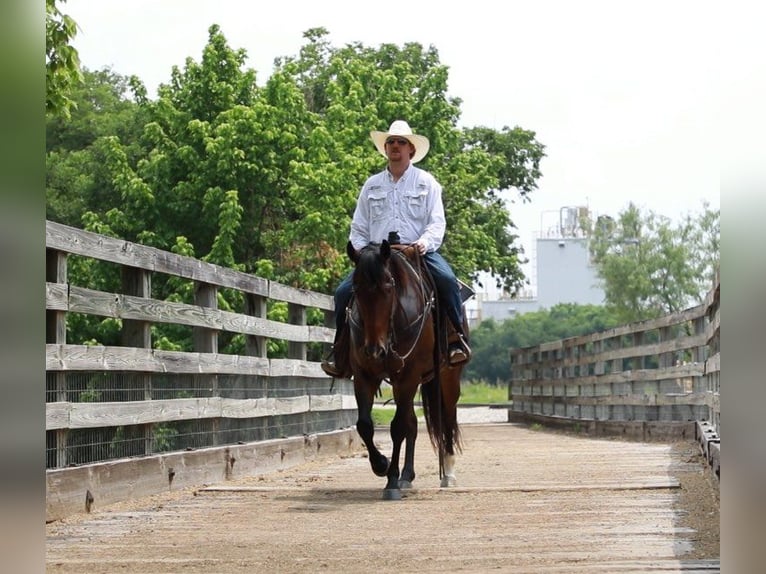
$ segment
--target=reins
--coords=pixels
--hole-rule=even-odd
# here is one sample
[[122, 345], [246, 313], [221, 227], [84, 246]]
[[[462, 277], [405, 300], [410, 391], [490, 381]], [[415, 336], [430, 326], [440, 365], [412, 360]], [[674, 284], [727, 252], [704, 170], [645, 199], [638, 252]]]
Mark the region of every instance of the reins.
[[[428, 298], [424, 282], [419, 274], [403, 251], [403, 249], [394, 251], [407, 266], [412, 276], [416, 278], [423, 303], [423, 309], [420, 315], [404, 329], [408, 329], [417, 322], [419, 321], [417, 332], [409, 349], [404, 355], [398, 353], [394, 346], [397, 342], [397, 331], [394, 327], [394, 322], [395, 306], [392, 305], [389, 322], [390, 324], [389, 330], [392, 335], [389, 350], [403, 363], [413, 352], [419, 341], [432, 306], [432, 298]], [[417, 250], [413, 249], [415, 255], [418, 263], [418, 267], [421, 267], [420, 258], [420, 254]]]

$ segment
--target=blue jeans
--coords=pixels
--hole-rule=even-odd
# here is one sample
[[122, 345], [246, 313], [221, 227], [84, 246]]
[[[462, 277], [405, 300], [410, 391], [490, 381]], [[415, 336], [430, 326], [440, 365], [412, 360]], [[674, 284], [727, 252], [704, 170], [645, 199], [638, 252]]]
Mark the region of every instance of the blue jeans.
[[[434, 280], [438, 294], [440, 304], [446, 311], [448, 317], [459, 333], [463, 333], [463, 310], [458, 281], [451, 267], [443, 257], [437, 252], [429, 252], [422, 256]], [[352, 271], [339, 284], [334, 294], [336, 321], [336, 329], [338, 334], [344, 328], [346, 320], [346, 309], [352, 297]]]

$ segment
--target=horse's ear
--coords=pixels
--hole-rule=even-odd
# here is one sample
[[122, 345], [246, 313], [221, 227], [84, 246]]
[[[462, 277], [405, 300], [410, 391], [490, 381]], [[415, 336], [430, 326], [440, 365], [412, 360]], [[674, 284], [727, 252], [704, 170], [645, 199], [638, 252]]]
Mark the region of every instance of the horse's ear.
[[381, 244], [380, 251], [380, 255], [383, 260], [386, 261], [390, 256], [391, 251], [389, 242], [388, 241], [384, 239]]
[[347, 254], [351, 261], [356, 264], [358, 261], [358, 255], [351, 242], [352, 241], [348, 241], [347, 244]]

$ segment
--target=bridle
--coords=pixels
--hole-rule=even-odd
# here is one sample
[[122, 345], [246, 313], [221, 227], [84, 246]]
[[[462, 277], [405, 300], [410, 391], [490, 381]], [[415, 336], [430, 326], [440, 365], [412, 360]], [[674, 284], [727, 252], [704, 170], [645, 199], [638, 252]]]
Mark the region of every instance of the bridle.
[[[386, 347], [386, 356], [399, 362], [399, 366], [394, 370], [397, 374], [403, 367], [405, 362], [413, 353], [419, 341], [428, 318], [434, 304], [433, 293], [429, 293], [424, 280], [407, 256], [403, 253], [404, 249], [397, 249], [392, 252], [391, 257], [399, 257], [401, 262], [406, 266], [406, 271], [410, 274], [418, 288], [419, 298], [422, 303], [422, 311], [407, 325], [400, 329], [395, 329], [395, 315], [398, 308], [402, 309], [400, 299], [396, 290], [396, 281], [389, 267], [391, 263], [385, 266], [386, 277], [381, 283], [387, 281], [395, 292], [394, 300], [390, 306], [388, 322], [388, 337]], [[399, 340], [398, 333], [411, 331], [414, 326], [416, 330], [411, 345], [403, 354], [398, 350]], [[356, 320], [351, 311], [356, 294], [356, 285], [351, 289], [354, 294], [346, 310], [347, 316], [350, 324], [361, 330], [362, 326], [361, 322]], [[418, 266], [420, 266], [420, 254], [414, 249]], [[402, 313], [406, 318], [406, 313]]]

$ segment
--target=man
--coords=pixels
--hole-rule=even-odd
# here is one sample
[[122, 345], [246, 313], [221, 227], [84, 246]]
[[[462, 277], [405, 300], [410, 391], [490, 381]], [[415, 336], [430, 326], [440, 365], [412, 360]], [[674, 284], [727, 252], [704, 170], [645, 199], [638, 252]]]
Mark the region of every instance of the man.
[[[361, 190], [352, 220], [349, 239], [356, 250], [360, 250], [372, 242], [379, 243], [388, 238], [390, 232], [396, 232], [402, 244], [411, 244], [417, 248], [433, 277], [441, 304], [459, 336], [458, 341], [450, 345], [448, 356], [450, 364], [458, 364], [469, 360], [471, 353], [463, 327], [463, 310], [458, 281], [451, 267], [437, 251], [441, 245], [446, 227], [441, 186], [431, 174], [413, 165], [425, 157], [431, 145], [426, 137], [414, 134], [406, 121], [395, 120], [387, 132], [371, 131], [370, 136], [377, 149], [387, 160], [387, 169], [368, 178]], [[321, 364], [323, 369], [329, 376], [340, 377], [348, 376], [347, 353], [335, 349], [346, 322], [346, 310], [352, 295], [352, 273], [339, 284], [335, 293], [336, 337], [331, 356]]]

